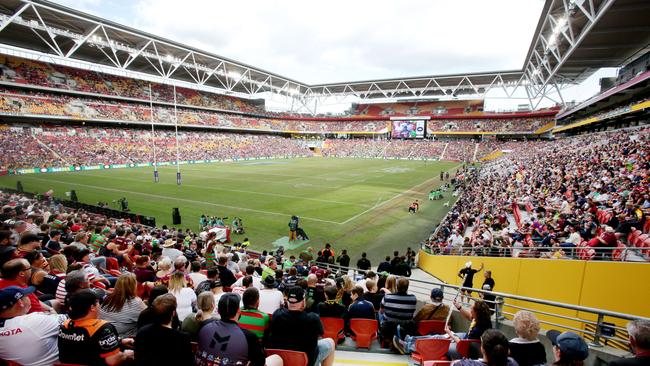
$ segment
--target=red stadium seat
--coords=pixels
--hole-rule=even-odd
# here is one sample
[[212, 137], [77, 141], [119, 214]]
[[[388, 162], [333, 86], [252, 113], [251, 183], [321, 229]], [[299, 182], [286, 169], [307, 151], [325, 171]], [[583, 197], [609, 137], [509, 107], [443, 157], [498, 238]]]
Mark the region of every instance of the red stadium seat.
[[324, 333], [323, 338], [330, 338], [334, 340], [336, 345], [336, 343], [340, 337], [341, 339], [342, 332], [344, 328], [344, 321], [342, 318], [324, 317], [320, 318], [324, 329]]
[[626, 245], [619, 241], [617, 244], [617, 249], [613, 250], [612, 253], [612, 259], [616, 261], [623, 261], [627, 258], [624, 258], [624, 254], [627, 247]]
[[650, 235], [646, 234], [643, 234], [641, 235], [635, 239], [634, 246], [639, 247], [643, 247], [643, 243], [649, 238], [650, 238]]
[[191, 342], [191, 348], [193, 353], [196, 353], [198, 350], [198, 342]]
[[641, 235], [641, 231], [637, 230], [633, 228], [631, 232], [628, 235], [627, 240], [629, 245], [633, 245], [634, 242], [637, 237]]
[[378, 324], [377, 320], [367, 319], [350, 319], [350, 328], [353, 332], [352, 339], [354, 339], [356, 343], [356, 348], [361, 348], [361, 347], [370, 349], [371, 344], [372, 340], [377, 338]]
[[284, 365], [297, 366], [307, 366], [308, 362], [308, 358], [306, 353], [297, 351], [277, 349], [266, 349], [266, 355], [268, 356], [276, 354], [282, 358]]
[[448, 339], [417, 339], [415, 345], [415, 351], [411, 355], [413, 362], [417, 364], [422, 365], [424, 361], [446, 360], [446, 353], [448, 352], [451, 341]]
[[479, 344], [480, 346], [480, 340], [473, 340], [466, 339], [458, 341], [456, 349], [458, 353], [464, 358], [468, 358], [469, 357], [469, 353], [470, 347], [473, 343], [475, 344]]
[[440, 334], [444, 333], [445, 322], [438, 320], [423, 320], [418, 323], [417, 328], [420, 335]]
[[453, 361], [444, 361], [439, 360], [435, 361], [425, 361], [423, 362], [423, 366], [450, 366], [452, 362]]
[[119, 263], [117, 259], [112, 257], [106, 257], [106, 265], [108, 270], [115, 270], [119, 271]]

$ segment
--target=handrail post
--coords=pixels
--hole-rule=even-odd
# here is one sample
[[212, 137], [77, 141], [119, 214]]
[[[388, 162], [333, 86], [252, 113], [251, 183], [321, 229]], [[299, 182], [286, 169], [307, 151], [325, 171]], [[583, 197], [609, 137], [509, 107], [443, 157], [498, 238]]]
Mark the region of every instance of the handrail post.
[[502, 315], [503, 309], [504, 301], [503, 297], [496, 297], [495, 300], [495, 320], [497, 328], [498, 328], [500, 321], [505, 319], [506, 318]]
[[600, 338], [602, 334], [602, 328], [604, 317], [603, 313], [598, 314], [598, 315], [595, 333], [594, 336], [594, 340], [589, 344], [593, 347], [602, 347], [602, 345], [600, 342]]

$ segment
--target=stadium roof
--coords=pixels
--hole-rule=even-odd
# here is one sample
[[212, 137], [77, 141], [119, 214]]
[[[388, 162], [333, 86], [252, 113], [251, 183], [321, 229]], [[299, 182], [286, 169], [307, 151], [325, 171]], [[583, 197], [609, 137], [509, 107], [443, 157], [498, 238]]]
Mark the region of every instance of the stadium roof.
[[201, 87], [215, 88], [222, 91], [252, 96], [266, 91], [302, 98], [354, 95], [362, 99], [469, 95], [482, 97], [492, 88], [503, 88], [509, 98], [518, 87], [525, 87], [529, 98], [542, 98], [552, 87], [559, 91], [557, 84], [578, 83], [601, 67], [622, 65], [648, 46], [649, 37], [650, 2], [643, 0], [547, 0], [544, 7], [522, 70], [518, 70], [400, 78], [311, 85], [224, 57], [207, 52], [44, 0], [3, 0], [0, 4], [0, 46], [6, 49], [34, 52], [49, 56], [54, 60], [103, 65], [107, 68], [185, 82]]

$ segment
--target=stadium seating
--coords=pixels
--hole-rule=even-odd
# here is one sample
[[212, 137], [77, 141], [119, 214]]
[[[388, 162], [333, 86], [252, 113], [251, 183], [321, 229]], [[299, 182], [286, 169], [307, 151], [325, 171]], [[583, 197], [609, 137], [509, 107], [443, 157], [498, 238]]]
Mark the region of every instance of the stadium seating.
[[353, 333], [351, 337], [356, 343], [356, 348], [370, 348], [372, 340], [377, 338], [378, 324], [377, 320], [367, 319], [350, 319], [350, 328]]
[[266, 349], [267, 356], [273, 355], [277, 355], [281, 357], [284, 365], [307, 366], [308, 362], [307, 356], [304, 352], [300, 352], [288, 350], [274, 349]]
[[321, 317], [321, 322], [323, 326], [324, 331], [323, 338], [329, 338], [333, 339], [336, 343], [338, 340], [340, 335], [344, 328], [344, 320], [341, 318]]
[[415, 364], [422, 365], [427, 361], [446, 360], [446, 353], [448, 352], [451, 341], [448, 339], [418, 339], [415, 343], [415, 352], [410, 355]]
[[436, 320], [423, 320], [417, 323], [417, 328], [419, 335], [441, 334], [445, 333], [444, 332], [445, 322]]

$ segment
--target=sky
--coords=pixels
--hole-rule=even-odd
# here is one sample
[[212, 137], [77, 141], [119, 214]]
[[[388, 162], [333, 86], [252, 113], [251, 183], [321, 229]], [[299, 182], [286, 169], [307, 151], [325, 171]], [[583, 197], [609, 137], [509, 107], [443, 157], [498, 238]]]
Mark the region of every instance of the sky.
[[[544, 0], [475, 0], [351, 1], [333, 0], [320, 2], [299, 0], [272, 1], [250, 0], [244, 2], [204, 0], [55, 0], [55, 2], [160, 36], [282, 75], [309, 84], [415, 76], [521, 69], [543, 6]], [[506, 109], [523, 101], [497, 100], [493, 109]], [[595, 93], [592, 79], [590, 88], [573, 93], [582, 99]], [[345, 107], [328, 105], [334, 109]]]

